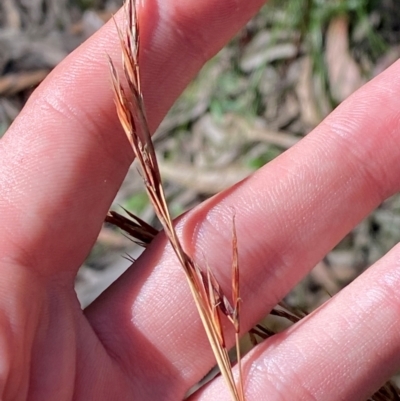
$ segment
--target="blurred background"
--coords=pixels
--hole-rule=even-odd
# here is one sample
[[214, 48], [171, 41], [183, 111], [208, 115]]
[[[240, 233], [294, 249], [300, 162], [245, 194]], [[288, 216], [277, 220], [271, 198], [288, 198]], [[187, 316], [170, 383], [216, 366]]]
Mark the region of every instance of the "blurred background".
[[[282, 1], [269, 2], [216, 57], [209, 61], [176, 103], [159, 128], [154, 138], [168, 197], [174, 217], [242, 179], [280, 154], [307, 135], [323, 118], [356, 89], [392, 64], [400, 56], [400, 4], [395, 0], [308, 0]], [[1, 0], [0, 5], [0, 137], [15, 118], [34, 89], [57, 63], [106, 22], [121, 5], [121, 0]], [[400, 198], [396, 195], [385, 202], [342, 240], [286, 298], [286, 303], [300, 309], [310, 311], [337, 292], [384, 254], [400, 239]], [[142, 251], [113, 227], [105, 225], [94, 248], [79, 272], [76, 288], [83, 306], [87, 305], [130, 265], [129, 258], [136, 258]], [[131, 169], [115, 201], [113, 209], [121, 212], [120, 205], [150, 223], [156, 224], [154, 215], [134, 165]]]

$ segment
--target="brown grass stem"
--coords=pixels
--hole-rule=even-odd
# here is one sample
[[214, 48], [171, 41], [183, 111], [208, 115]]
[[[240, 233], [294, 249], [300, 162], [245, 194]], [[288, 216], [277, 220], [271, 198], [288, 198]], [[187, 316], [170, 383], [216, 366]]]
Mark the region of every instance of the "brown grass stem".
[[[125, 12], [126, 26], [124, 30], [117, 28], [122, 50], [122, 59], [124, 75], [128, 85], [128, 90], [122, 85], [116, 69], [111, 59], [109, 61], [117, 113], [122, 126], [141, 167], [142, 177], [150, 200], [179, 261], [185, 273], [187, 281], [217, 363], [230, 391], [232, 398], [236, 401], [245, 401], [242, 382], [236, 385], [220, 318], [220, 313], [225, 314], [232, 323], [235, 329], [237, 346], [239, 331], [239, 279], [237, 257], [237, 242], [235, 229], [233, 238], [234, 255], [233, 282], [232, 286], [233, 308], [226, 298], [209, 268], [206, 276], [195, 262], [184, 250], [176, 233], [168, 208], [159, 170], [158, 164], [147, 121], [140, 83], [139, 62], [139, 45], [140, 31], [137, 16], [137, 9], [135, 0], [128, 0], [125, 4]], [[126, 231], [130, 229], [125, 220], [117, 214], [111, 212], [108, 219], [118, 222]], [[143, 228], [142, 222], [138, 221], [134, 225], [134, 233]], [[239, 360], [240, 362], [240, 351], [238, 351]]]

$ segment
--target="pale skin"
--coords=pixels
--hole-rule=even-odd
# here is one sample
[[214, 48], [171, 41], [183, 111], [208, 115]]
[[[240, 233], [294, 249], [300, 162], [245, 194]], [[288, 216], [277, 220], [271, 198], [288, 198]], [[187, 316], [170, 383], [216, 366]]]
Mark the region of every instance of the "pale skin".
[[[159, 236], [133, 267], [83, 313], [73, 290], [75, 275], [95, 240], [111, 202], [134, 158], [117, 120], [105, 54], [120, 62], [119, 46], [114, 24], [108, 24], [59, 65], [36, 91], [0, 143], [0, 218], [0, 396], [2, 400], [142, 400], [178, 400], [215, 364], [181, 270], [163, 235]], [[400, 66], [398, 62], [348, 99], [302, 142], [240, 184], [206, 202], [182, 218], [177, 227], [186, 250], [201, 262], [204, 255], [224, 288], [229, 289], [233, 208], [236, 214], [242, 281], [242, 308], [243, 330], [247, 330], [264, 315], [357, 223], [386, 198], [400, 189], [399, 100]], [[400, 249], [398, 245], [352, 284], [301, 323], [263, 343], [244, 359], [245, 390], [248, 400], [364, 400], [400, 367]], [[171, 104], [201, 66], [257, 11], [264, 1], [254, 0], [219, 1], [148, 0], [140, 11], [142, 41], [141, 72], [150, 128], [155, 129]], [[221, 378], [217, 378], [191, 400], [231, 400]]]

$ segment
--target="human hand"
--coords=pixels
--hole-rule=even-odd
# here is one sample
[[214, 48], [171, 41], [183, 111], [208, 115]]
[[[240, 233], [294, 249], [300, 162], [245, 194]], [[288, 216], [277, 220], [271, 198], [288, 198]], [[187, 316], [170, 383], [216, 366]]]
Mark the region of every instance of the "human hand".
[[[131, 163], [132, 154], [117, 121], [105, 53], [118, 61], [120, 50], [113, 21], [60, 64], [33, 95], [0, 144], [0, 175], [2, 230], [0, 234], [0, 353], [1, 400], [177, 400], [215, 364], [182, 272], [164, 236], [160, 234], [131, 270], [82, 313], [74, 291], [74, 277], [96, 238], [105, 215]], [[384, 199], [399, 189], [398, 100], [400, 63], [396, 64], [345, 102], [302, 142], [250, 177], [195, 209], [180, 219], [178, 231], [188, 252], [201, 261], [204, 253], [222, 285], [229, 289], [232, 206], [235, 210], [240, 252], [243, 330], [249, 329], [282, 298], [350, 229]], [[373, 267], [317, 311], [288, 330], [273, 337], [256, 348], [244, 359], [245, 387], [248, 400], [363, 400], [399, 368], [400, 336], [398, 313], [400, 306], [398, 292], [400, 247], [395, 248]], [[141, 62], [143, 88], [150, 125], [154, 130], [169, 107], [195, 73], [264, 2], [259, 0], [229, 2], [177, 0], [160, 3], [147, 1], [140, 14], [143, 51]], [[222, 381], [218, 377], [192, 400], [230, 400]]]

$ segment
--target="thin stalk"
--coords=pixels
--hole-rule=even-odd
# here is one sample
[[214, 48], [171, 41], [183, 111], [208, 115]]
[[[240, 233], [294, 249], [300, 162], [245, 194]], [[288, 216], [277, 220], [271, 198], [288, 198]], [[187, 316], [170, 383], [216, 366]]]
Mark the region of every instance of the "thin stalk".
[[[140, 84], [139, 63], [139, 40], [140, 34], [137, 16], [136, 1], [128, 0], [125, 5], [126, 21], [127, 25], [124, 31], [117, 26], [122, 52], [123, 71], [128, 85], [128, 93], [121, 83], [116, 69], [111, 59], [109, 61], [116, 106], [118, 116], [136, 157], [141, 167], [142, 177], [150, 200], [179, 261], [183, 269], [196, 306], [213, 352], [221, 372], [234, 401], [244, 401], [242, 384], [237, 388], [234, 378], [231, 364], [225, 342], [223, 330], [218, 315], [220, 311], [226, 314], [231, 321], [234, 314], [233, 324], [238, 335], [238, 287], [233, 288], [235, 309], [231, 306], [214, 278], [208, 281], [204, 276], [198, 266], [184, 250], [177, 235], [169, 212], [162, 183], [156, 155], [148, 126]], [[111, 214], [111, 218], [118, 221], [121, 225], [125, 225], [125, 220]], [[141, 229], [143, 225], [138, 220], [136, 224]], [[238, 278], [233, 278], [234, 282], [238, 284]], [[137, 231], [136, 225], [133, 233]], [[125, 230], [130, 228], [125, 226]]]

